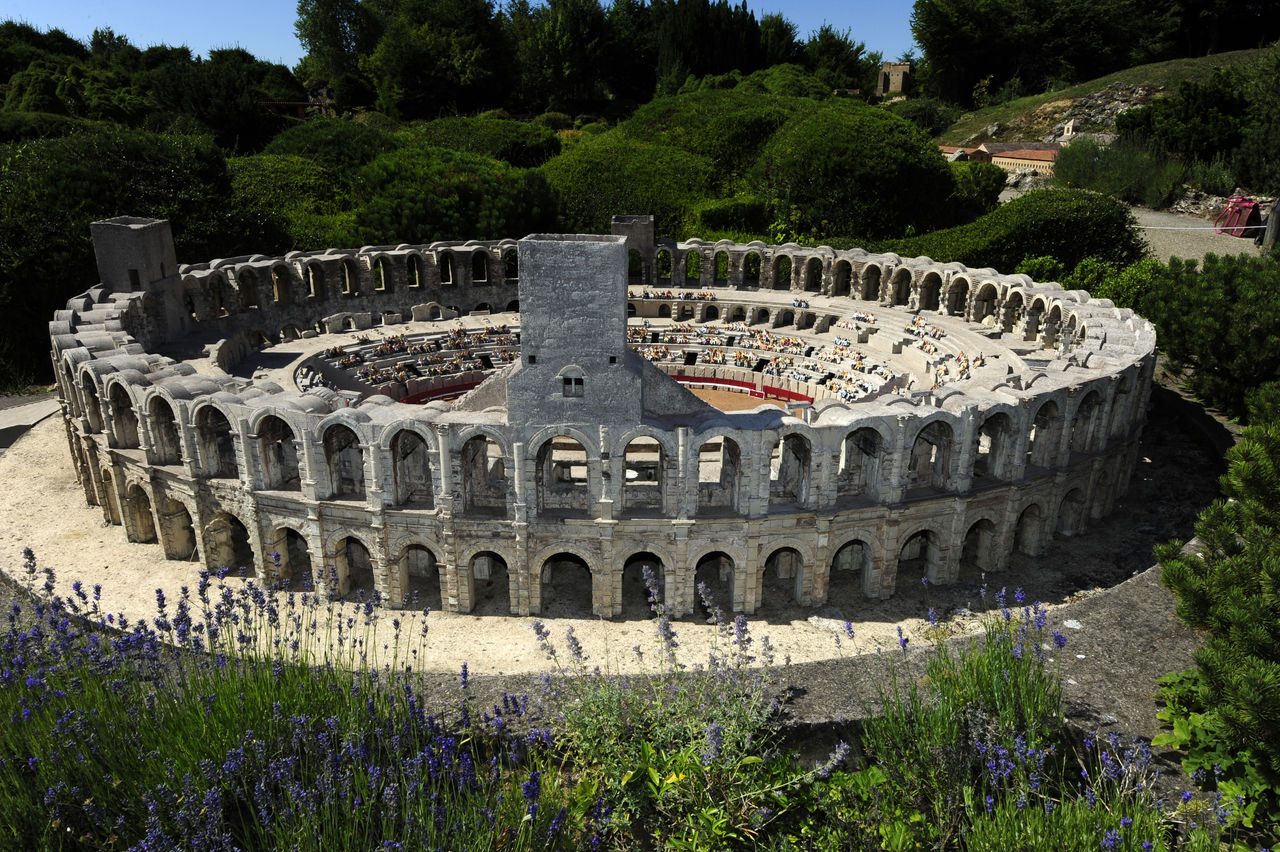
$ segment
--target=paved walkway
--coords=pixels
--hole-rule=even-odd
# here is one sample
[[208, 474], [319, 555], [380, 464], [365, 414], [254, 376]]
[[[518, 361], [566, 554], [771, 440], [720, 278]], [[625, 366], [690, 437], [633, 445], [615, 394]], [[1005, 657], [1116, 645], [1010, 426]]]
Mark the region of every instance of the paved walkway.
[[23, 434], [35, 424], [59, 411], [59, 403], [56, 395], [51, 393], [38, 396], [10, 396], [0, 397], [0, 451], [7, 449]]

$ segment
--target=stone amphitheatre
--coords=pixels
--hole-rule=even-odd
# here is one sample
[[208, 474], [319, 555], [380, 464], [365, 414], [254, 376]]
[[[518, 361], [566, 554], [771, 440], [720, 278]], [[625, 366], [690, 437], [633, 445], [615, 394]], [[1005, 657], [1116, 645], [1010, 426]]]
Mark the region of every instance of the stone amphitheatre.
[[[1110, 511], [1128, 486], [1145, 417], [1155, 359], [1155, 331], [1147, 321], [1085, 293], [987, 269], [825, 247], [656, 240], [650, 217], [617, 217], [611, 235], [560, 235], [231, 258], [178, 265], [167, 222], [121, 217], [92, 225], [100, 282], [56, 313], [49, 329], [67, 439], [84, 497], [133, 542], [158, 542], [168, 559], [249, 568], [259, 579], [459, 612], [542, 613], [553, 603], [612, 618], [646, 599], [641, 574], [648, 567], [673, 614], [696, 613], [701, 584], [723, 608], [749, 613], [779, 597], [817, 607], [838, 587], [878, 600], [922, 579], [942, 585], [1005, 567], [1014, 551], [1036, 556], [1055, 533], [1074, 533]], [[745, 405], [714, 407], [707, 391], [731, 391]]]

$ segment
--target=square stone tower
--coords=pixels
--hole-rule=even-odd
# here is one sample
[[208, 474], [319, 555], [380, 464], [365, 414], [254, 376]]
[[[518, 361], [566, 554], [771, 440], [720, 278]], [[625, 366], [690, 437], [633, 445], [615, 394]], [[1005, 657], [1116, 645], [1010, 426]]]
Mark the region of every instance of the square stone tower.
[[522, 364], [507, 379], [507, 406], [509, 422], [528, 425], [575, 424], [633, 424], [640, 421], [643, 408], [643, 367], [638, 358], [629, 357], [626, 334], [627, 274], [627, 246], [626, 237], [587, 235], [531, 235], [518, 242]]
[[177, 264], [170, 224], [167, 220], [121, 216], [91, 223], [90, 227], [100, 281], [116, 293], [138, 292], [177, 273]]

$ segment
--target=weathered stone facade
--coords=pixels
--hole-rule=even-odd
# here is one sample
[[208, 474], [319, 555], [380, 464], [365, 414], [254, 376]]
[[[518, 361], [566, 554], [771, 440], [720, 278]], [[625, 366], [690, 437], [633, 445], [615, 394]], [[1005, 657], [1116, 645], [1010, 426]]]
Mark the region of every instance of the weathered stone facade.
[[[1128, 485], [1148, 398], [1156, 342], [1151, 324], [1085, 292], [927, 259], [784, 245], [654, 241], [651, 219], [619, 219], [613, 237], [563, 236], [245, 257], [177, 267], [166, 222], [121, 218], [93, 225], [101, 282], [57, 313], [49, 328], [71, 455], [87, 498], [134, 541], [159, 541], [168, 557], [217, 566], [249, 566], [261, 577], [377, 591], [395, 606], [413, 591], [449, 610], [468, 611], [495, 588], [513, 614], [538, 613], [550, 595], [581, 595], [597, 615], [616, 615], [643, 564], [657, 568], [664, 597], [677, 614], [694, 610], [701, 581], [734, 610], [753, 612], [774, 594], [820, 605], [831, 583], [857, 583], [868, 597], [888, 597], [899, 582], [953, 583], [965, 570], [1001, 571], [1014, 549], [1035, 555], [1053, 533], [1075, 534], [1109, 510]], [[726, 413], [712, 408], [626, 346], [627, 314], [745, 322], [823, 334], [848, 310], [926, 317], [998, 362], [939, 389], [900, 387], [848, 403], [817, 384], [778, 379], [814, 402], [807, 407]], [[457, 403], [400, 404], [391, 397], [427, 394], [440, 379], [373, 389], [330, 370], [331, 386], [302, 391], [294, 383], [232, 375], [266, 343], [506, 309], [522, 309], [520, 358], [472, 378], [485, 380]], [[929, 369], [895, 332], [883, 327], [857, 336], [901, 357], [910, 375]], [[627, 286], [692, 287], [716, 294], [714, 300], [629, 299]], [[733, 366], [693, 365], [679, 372], [708, 379], [757, 374]]]

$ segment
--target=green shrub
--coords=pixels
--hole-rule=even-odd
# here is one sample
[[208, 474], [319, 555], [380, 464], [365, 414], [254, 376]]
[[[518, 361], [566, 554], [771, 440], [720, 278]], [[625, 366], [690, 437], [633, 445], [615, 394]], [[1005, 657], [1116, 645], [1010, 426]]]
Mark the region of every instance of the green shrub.
[[944, 218], [946, 202], [955, 187], [951, 171], [928, 136], [915, 125], [882, 110], [846, 100], [829, 100], [795, 114], [768, 142], [750, 175], [755, 188], [773, 202], [775, 220], [795, 222], [795, 229], [800, 235], [870, 237], [897, 236], [912, 228], [923, 231], [933, 228]]
[[[229, 159], [234, 205], [264, 210], [290, 238], [289, 249], [312, 250], [339, 245], [349, 231], [342, 213], [351, 205], [347, 176], [340, 176], [320, 162], [296, 155], [261, 154]], [[343, 221], [342, 225], [336, 224], [335, 217]]]
[[316, 160], [340, 172], [359, 167], [386, 153], [399, 148], [399, 142], [391, 135], [381, 130], [351, 121], [336, 119], [314, 119], [288, 128], [272, 139], [264, 149], [263, 153], [281, 155], [296, 155]]
[[25, 141], [23, 140], [64, 136], [84, 126], [85, 122], [65, 116], [49, 113], [0, 111], [0, 143]]
[[533, 118], [533, 122], [556, 131], [573, 129], [573, 121], [572, 117], [562, 112], [549, 111]]
[[1092, 295], [1098, 294], [1108, 281], [1113, 279], [1119, 274], [1115, 265], [1094, 257], [1086, 257], [1079, 262], [1068, 276], [1060, 282], [1068, 290], [1086, 290]]
[[464, 239], [489, 239], [548, 230], [554, 216], [554, 199], [543, 176], [535, 170], [519, 169], [490, 158], [440, 148], [413, 147], [383, 155], [360, 170], [356, 184], [362, 194], [355, 215], [355, 241], [365, 244], [427, 243], [437, 240]]
[[1089, 290], [1093, 297], [1109, 299], [1118, 307], [1137, 310], [1146, 294], [1153, 289], [1155, 278], [1165, 273], [1165, 265], [1158, 260], [1149, 257], [1125, 268], [1117, 274], [1113, 274], [1105, 278]]
[[581, 233], [609, 233], [613, 214], [653, 213], [659, 235], [678, 235], [685, 232], [694, 205], [708, 194], [714, 167], [706, 158], [676, 148], [628, 139], [615, 130], [598, 136], [585, 136], [574, 146], [546, 163], [541, 170], [559, 197], [561, 226]]
[[693, 226], [695, 233], [700, 234], [728, 231], [741, 231], [751, 233], [762, 233], [768, 226], [768, 203], [762, 199], [747, 196], [724, 199], [710, 199], [696, 206], [693, 213]]
[[1054, 181], [1059, 186], [1095, 190], [1129, 202], [1155, 208], [1165, 206], [1180, 193], [1186, 169], [1181, 160], [1171, 157], [1153, 146], [1134, 141], [1122, 142], [1103, 148], [1089, 138], [1073, 142], [1060, 152], [1054, 166]]
[[960, 116], [962, 112], [959, 107], [934, 98], [924, 97], [916, 97], [885, 104], [883, 108], [915, 124], [932, 136], [937, 136], [952, 125]]
[[950, 164], [955, 185], [952, 196], [947, 205], [949, 211], [948, 224], [957, 225], [971, 221], [994, 210], [998, 204], [1000, 194], [1006, 186], [1006, 174], [1003, 169], [990, 163], [976, 162], [956, 162]]
[[761, 92], [784, 97], [799, 97], [820, 100], [830, 97], [831, 89], [801, 66], [789, 63], [776, 65], [754, 72], [741, 80], [738, 87], [741, 92]]
[[1016, 269], [1027, 258], [1049, 255], [1059, 260], [1067, 268], [1072, 268], [1089, 255], [1119, 267], [1128, 266], [1144, 257], [1146, 247], [1135, 226], [1135, 221], [1128, 205], [1097, 193], [1064, 189], [1043, 189], [1030, 192], [999, 207], [991, 213], [971, 223], [908, 239], [881, 242], [868, 247], [878, 251], [892, 251], [905, 256], [928, 256], [937, 261], [962, 263], [971, 267], [991, 267], [1002, 271]]
[[1027, 275], [1037, 282], [1059, 282], [1066, 276], [1066, 269], [1055, 257], [1045, 255], [1024, 258], [1014, 270], [1015, 273]]
[[526, 168], [539, 166], [561, 151], [561, 143], [554, 131], [545, 125], [497, 118], [448, 117], [415, 124], [403, 134], [418, 144], [478, 154], [507, 162], [515, 166]]

